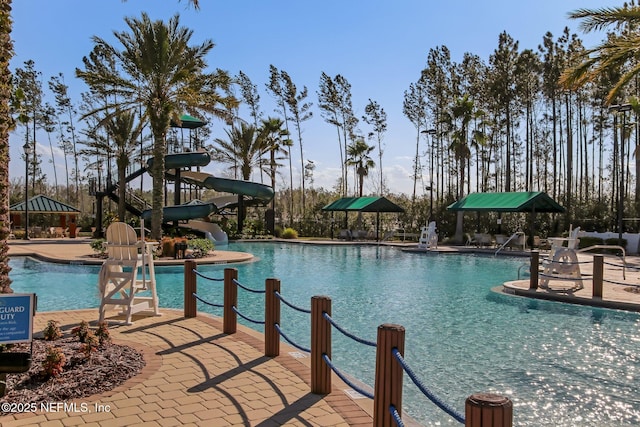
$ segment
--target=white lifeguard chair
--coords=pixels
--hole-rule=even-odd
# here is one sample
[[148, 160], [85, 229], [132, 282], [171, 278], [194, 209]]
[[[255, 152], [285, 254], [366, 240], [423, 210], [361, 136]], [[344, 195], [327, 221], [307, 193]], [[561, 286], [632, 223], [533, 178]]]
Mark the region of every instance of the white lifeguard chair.
[[131, 324], [133, 314], [144, 312], [154, 315], [160, 315], [153, 258], [153, 247], [156, 243], [145, 243], [144, 238], [144, 226], [141, 224], [141, 240], [138, 240], [135, 230], [127, 224], [122, 222], [114, 222], [107, 228], [105, 246], [107, 250], [108, 257], [103, 264], [99, 276], [99, 288], [101, 299], [99, 311], [99, 322], [104, 321], [107, 308], [121, 309], [120, 315], [125, 315], [125, 324]]
[[[570, 291], [574, 291], [583, 288], [583, 282], [577, 252], [579, 240], [578, 236], [580, 231], [580, 226], [570, 230], [568, 238], [550, 238], [551, 244], [550, 257], [542, 262], [543, 267], [543, 271], [540, 278], [540, 287], [549, 289], [549, 281], [554, 280], [562, 282], [572, 282], [573, 286], [564, 286], [560, 283], [559, 290]], [[568, 246], [563, 246], [565, 241]]]
[[428, 226], [423, 226], [421, 229], [421, 234], [418, 243], [418, 248], [430, 250], [437, 249], [438, 239], [436, 228], [436, 221], [431, 221]]

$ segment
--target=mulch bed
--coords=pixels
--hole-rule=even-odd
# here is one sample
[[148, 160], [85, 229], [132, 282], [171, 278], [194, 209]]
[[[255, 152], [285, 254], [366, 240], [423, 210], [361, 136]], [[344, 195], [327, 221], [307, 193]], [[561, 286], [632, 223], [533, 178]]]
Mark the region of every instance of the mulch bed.
[[[32, 361], [30, 371], [20, 374], [8, 374], [6, 394], [0, 398], [1, 402], [27, 404], [31, 403], [60, 402], [81, 398], [109, 391], [120, 385], [140, 372], [145, 365], [143, 355], [131, 347], [111, 343], [100, 347], [88, 358], [80, 351], [81, 345], [76, 336], [68, 336], [55, 341], [46, 341], [42, 339], [34, 339]], [[58, 347], [64, 352], [66, 359], [63, 372], [57, 376], [49, 378], [42, 374], [42, 366], [46, 353], [46, 349], [51, 346]], [[14, 352], [29, 352], [30, 344], [17, 344], [7, 351]]]

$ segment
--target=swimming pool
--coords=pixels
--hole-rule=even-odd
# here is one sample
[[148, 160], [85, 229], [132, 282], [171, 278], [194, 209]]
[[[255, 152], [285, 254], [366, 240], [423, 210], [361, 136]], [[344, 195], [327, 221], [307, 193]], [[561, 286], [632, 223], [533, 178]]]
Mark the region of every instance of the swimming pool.
[[[514, 426], [605, 426], [636, 425], [640, 424], [640, 394], [636, 386], [639, 371], [640, 316], [631, 313], [519, 298], [493, 293], [490, 288], [517, 277], [517, 269], [525, 260], [497, 257], [410, 254], [386, 247], [329, 246], [271, 243], [231, 244], [230, 249], [254, 253], [261, 261], [237, 266], [240, 283], [253, 288], [263, 288], [265, 278], [274, 277], [281, 279], [282, 294], [288, 301], [307, 308], [312, 295], [329, 295], [332, 299], [332, 317], [348, 330], [363, 338], [375, 341], [377, 325], [396, 322], [406, 328], [405, 359], [429, 388], [458, 411], [464, 412], [464, 399], [473, 392], [490, 391], [509, 396], [514, 404]], [[11, 259], [13, 287], [16, 292], [36, 292], [39, 296], [39, 311], [97, 307], [98, 299], [96, 288], [98, 267], [45, 264], [26, 258]], [[333, 357], [336, 366], [369, 384], [373, 384], [376, 349], [359, 345], [335, 331]], [[458, 425], [428, 401], [405, 376], [404, 410], [425, 425]], [[179, 267], [159, 267], [157, 277], [161, 306], [181, 308], [183, 301], [183, 269]], [[309, 321], [307, 316], [283, 306], [281, 324], [284, 331], [298, 343], [309, 347]], [[263, 317], [263, 296], [239, 290], [239, 310], [257, 320]], [[222, 302], [221, 282], [208, 282], [198, 279], [198, 293], [208, 300]], [[223, 265], [198, 267], [208, 276], [222, 277]], [[221, 310], [200, 305], [199, 310], [221, 315]]]

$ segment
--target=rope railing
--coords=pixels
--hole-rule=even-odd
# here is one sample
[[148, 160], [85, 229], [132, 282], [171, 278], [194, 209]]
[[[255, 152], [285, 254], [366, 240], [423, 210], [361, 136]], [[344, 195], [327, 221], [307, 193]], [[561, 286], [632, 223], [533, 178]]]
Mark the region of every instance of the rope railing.
[[547, 264], [568, 265], [575, 265], [588, 264], [592, 264], [593, 262], [592, 260], [586, 261], [577, 261], [571, 262], [573, 261], [559, 260], [554, 260], [551, 258], [542, 258], [541, 261], [542, 264]]
[[603, 279], [603, 283], [604, 282], [615, 285], [630, 287], [640, 288], [640, 284], [627, 283], [623, 282], [614, 281], [606, 279]]
[[209, 302], [205, 300], [199, 296], [195, 293], [192, 293], [193, 297], [197, 299], [199, 301], [207, 305], [218, 308], [224, 308], [224, 305], [222, 304], [218, 304]]
[[575, 277], [568, 277], [557, 275], [551, 275], [543, 273], [539, 273], [539, 277], [544, 277], [558, 281], [581, 281], [586, 279]]
[[218, 281], [223, 282], [224, 280], [224, 278], [215, 278], [207, 276], [203, 274], [195, 269], [192, 269], [192, 272], [198, 276], [211, 281]]
[[302, 346], [296, 343], [292, 340], [285, 334], [283, 333], [281, 328], [280, 325], [276, 324], [275, 323], [275, 327], [280, 335], [290, 344], [296, 348], [302, 351], [307, 353], [311, 353], [311, 349]]
[[282, 302], [286, 305], [295, 310], [306, 314], [310, 314], [311, 313], [311, 309], [305, 309], [297, 306], [287, 301], [279, 292], [275, 292], [276, 297]]
[[362, 395], [370, 399], [374, 399], [374, 395], [371, 393], [356, 385], [351, 381], [340, 371], [339, 371], [331, 361], [331, 359], [325, 354], [323, 354], [322, 357], [325, 362], [338, 377], [350, 387], [357, 392]]
[[554, 274], [549, 274], [550, 270], [549, 266], [557, 265], [560, 267], [572, 263], [555, 260], [555, 262], [547, 263], [544, 271], [539, 271], [540, 261], [538, 251], [532, 251], [530, 273], [531, 273], [529, 290], [536, 290], [539, 286], [539, 279], [544, 280], [541, 287], [549, 287], [544, 283], [551, 280], [558, 281], [577, 282], [581, 282], [585, 280], [591, 280], [592, 284], [592, 298], [602, 299], [604, 290], [603, 286], [605, 283], [615, 285], [631, 287], [640, 287], [640, 285], [608, 279], [604, 279], [604, 267], [605, 265], [617, 268], [622, 270], [622, 278], [626, 281], [626, 268], [632, 268], [640, 271], [640, 267], [628, 266], [624, 258], [621, 264], [605, 261], [603, 254], [594, 254], [592, 261], [583, 261], [580, 263], [589, 263], [593, 265], [592, 274], [582, 274], [580, 270], [563, 272], [559, 271]]
[[464, 424], [465, 420], [464, 416], [456, 411], [446, 403], [444, 402], [428, 389], [416, 375], [404, 359], [397, 348], [392, 349], [393, 355], [413, 382], [424, 395], [439, 408], [451, 416], [457, 421]]
[[372, 341], [365, 340], [347, 331], [341, 327], [325, 312], [321, 313], [325, 319], [334, 327], [344, 335], [350, 338], [359, 343], [373, 347], [376, 347], [376, 343]]
[[626, 268], [638, 271], [640, 268], [632, 265], [621, 264], [617, 264], [605, 261], [604, 264], [606, 265], [623, 268], [623, 269]]
[[234, 312], [242, 318], [252, 323], [257, 324], [264, 325], [265, 323], [265, 321], [261, 321], [253, 319], [243, 314], [238, 310], [236, 306], [232, 306], [232, 308], [233, 312]]
[[390, 405], [389, 407], [389, 411], [391, 415], [393, 420], [398, 427], [404, 427], [404, 424], [397, 409], [394, 405]]
[[232, 279], [232, 282], [237, 286], [243, 289], [244, 290], [252, 293], [263, 294], [267, 291], [263, 290], [261, 290], [249, 288], [243, 285], [236, 279]]
[[[378, 326], [378, 335], [376, 343], [359, 337], [337, 324], [331, 317], [331, 299], [326, 296], [312, 296], [310, 310], [297, 306], [283, 298], [280, 292], [280, 280], [270, 278], [265, 280], [265, 291], [248, 288], [239, 283], [237, 269], [227, 267], [224, 271], [224, 304], [217, 304], [207, 301], [197, 294], [197, 278], [220, 281], [197, 272], [195, 260], [185, 260], [184, 296], [185, 300], [185, 318], [197, 317], [197, 303], [201, 302], [212, 307], [223, 308], [223, 333], [232, 335], [236, 332], [238, 316], [251, 323], [264, 326], [264, 354], [268, 357], [275, 357], [279, 355], [281, 339], [285, 341], [293, 347], [309, 355], [311, 368], [310, 382], [311, 394], [328, 394], [332, 392], [331, 378], [334, 374], [355, 391], [365, 397], [373, 399], [373, 417], [374, 425], [383, 427], [404, 426], [401, 416], [402, 400], [402, 376], [405, 371], [423, 392], [428, 391], [409, 367], [402, 366], [404, 347], [404, 328], [399, 325], [386, 324]], [[331, 362], [331, 328], [336, 328], [340, 333], [362, 344], [376, 348], [376, 371], [374, 392], [372, 393], [355, 384]], [[285, 333], [280, 324], [280, 302], [297, 311], [310, 315], [311, 321], [310, 348], [298, 344]], [[487, 403], [488, 394], [470, 395], [467, 400], [466, 407], [467, 413], [480, 414], [480, 419], [505, 419], [512, 418], [510, 400], [500, 396], [500, 404]], [[253, 293], [265, 293], [265, 314], [264, 321], [254, 319], [238, 311], [238, 287]], [[464, 419], [435, 397], [431, 401], [456, 419]], [[496, 427], [503, 424], [488, 424], [474, 421], [468, 414], [468, 427]]]

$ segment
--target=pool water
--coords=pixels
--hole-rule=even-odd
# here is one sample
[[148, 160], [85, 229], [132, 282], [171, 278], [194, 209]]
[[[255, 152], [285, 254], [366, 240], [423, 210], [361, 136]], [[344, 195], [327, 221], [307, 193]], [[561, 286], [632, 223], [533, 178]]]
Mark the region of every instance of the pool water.
[[[310, 308], [310, 298], [315, 295], [329, 295], [332, 299], [332, 318], [347, 330], [367, 340], [375, 341], [377, 327], [384, 323], [398, 323], [406, 328], [405, 359], [428, 388], [444, 401], [463, 414], [465, 398], [475, 392], [492, 392], [507, 396], [514, 402], [514, 426], [619, 426], [640, 424], [640, 391], [636, 388], [640, 369], [640, 318], [637, 314], [506, 296], [491, 291], [492, 287], [517, 278], [517, 270], [527, 259], [465, 255], [412, 254], [388, 247], [328, 246], [260, 242], [231, 244], [229, 249], [250, 252], [261, 259], [257, 262], [237, 266], [239, 282], [248, 287], [264, 289], [264, 279], [274, 277], [281, 280], [281, 293], [288, 301], [305, 308]], [[98, 307], [97, 267], [41, 263], [28, 258], [11, 259], [13, 289], [17, 292], [37, 292], [39, 311]], [[333, 331], [333, 361], [337, 367], [370, 385], [374, 383], [375, 349], [355, 342]], [[403, 411], [425, 425], [459, 425], [425, 398], [405, 375]], [[161, 306], [183, 308], [183, 267], [156, 267]], [[282, 305], [281, 327], [288, 336], [304, 347], [309, 347], [309, 317]], [[239, 290], [239, 311], [253, 319], [264, 319], [264, 296]], [[222, 303], [222, 283], [198, 279], [198, 294], [211, 302]], [[211, 277], [223, 277], [224, 265], [202, 266], [198, 270]], [[220, 316], [222, 310], [199, 304], [199, 310]], [[263, 330], [240, 319], [240, 323]]]

